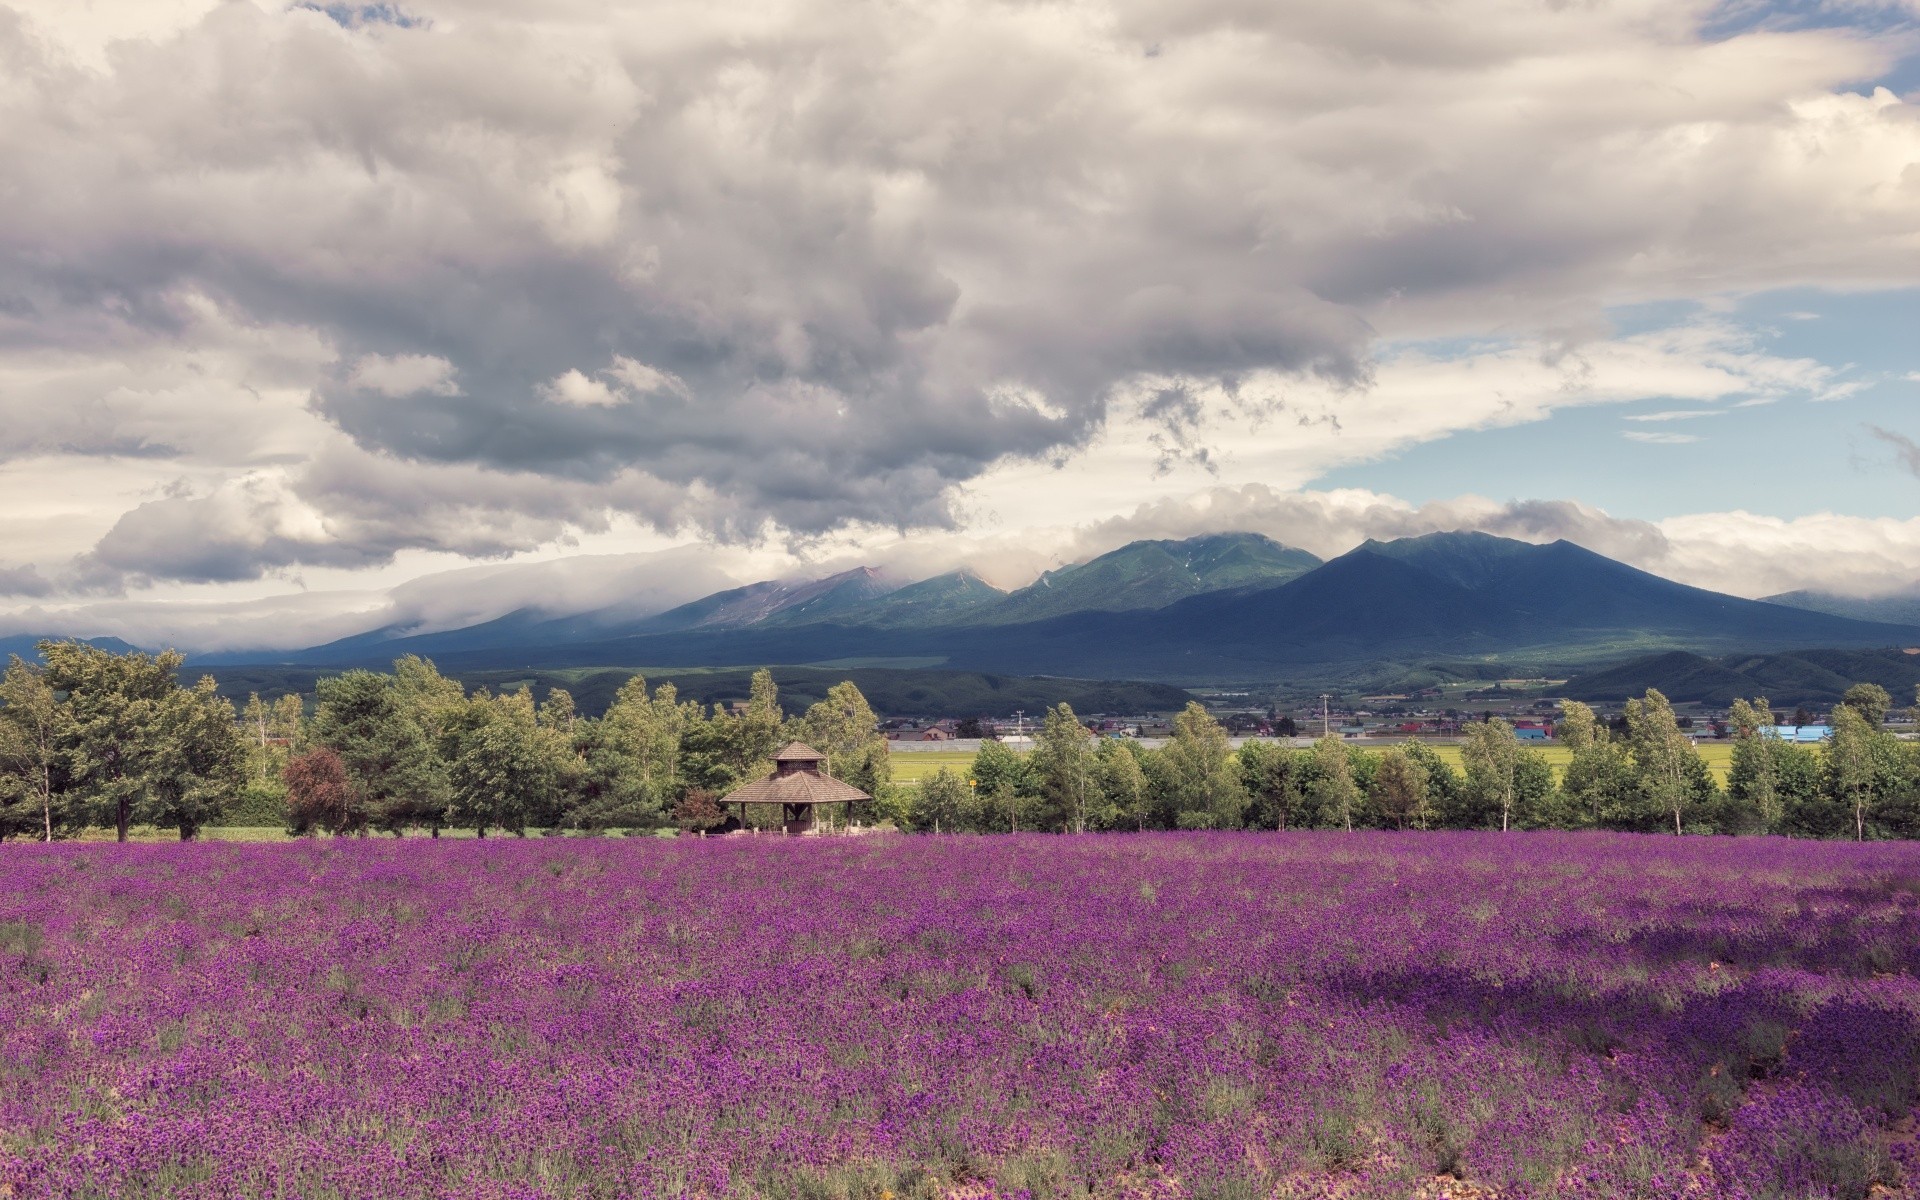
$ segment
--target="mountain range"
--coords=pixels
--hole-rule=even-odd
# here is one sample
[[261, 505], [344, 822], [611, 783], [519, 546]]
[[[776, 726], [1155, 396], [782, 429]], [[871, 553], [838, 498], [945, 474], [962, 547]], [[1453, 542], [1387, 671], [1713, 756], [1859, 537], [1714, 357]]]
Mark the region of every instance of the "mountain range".
[[1833, 615], [1874, 622], [1887, 622], [1906, 625], [1920, 625], [1920, 591], [1865, 598], [1852, 597], [1812, 590], [1802, 590], [1766, 597], [1767, 602]]
[[1920, 628], [1911, 622], [1879, 622], [1715, 593], [1651, 575], [1565, 541], [1541, 545], [1462, 531], [1365, 544], [1328, 562], [1253, 533], [1134, 543], [1005, 593], [965, 570], [903, 585], [865, 567], [815, 580], [752, 583], [648, 616], [611, 608], [561, 617], [527, 609], [465, 629], [422, 633], [392, 627], [306, 650], [224, 659], [339, 666], [385, 663], [402, 653], [423, 653], [456, 670], [549, 669], [601, 666], [695, 667], [765, 663], [851, 663], [1199, 683], [1293, 679], [1371, 664], [1408, 664], [1442, 658], [1579, 668], [1661, 651], [1762, 653], [1815, 645], [1852, 648], [1920, 645]]

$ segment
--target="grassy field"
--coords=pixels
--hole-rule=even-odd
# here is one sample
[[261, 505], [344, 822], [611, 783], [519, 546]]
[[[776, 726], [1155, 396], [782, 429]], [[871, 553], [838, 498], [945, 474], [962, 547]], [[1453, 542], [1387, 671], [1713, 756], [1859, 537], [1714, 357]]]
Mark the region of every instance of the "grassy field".
[[[898, 751], [891, 756], [895, 781], [906, 783], [919, 783], [944, 767], [964, 775], [973, 755], [963, 751]], [[1732, 743], [1714, 742], [1699, 745], [1699, 752], [1718, 781], [1724, 786], [1731, 761]], [[1570, 751], [1557, 743], [1538, 748], [1559, 775], [1571, 759]], [[1456, 768], [1461, 768], [1460, 745], [1439, 744], [1434, 747], [1441, 757]], [[1391, 741], [1367, 742], [1364, 748], [1375, 751], [1391, 748]]]

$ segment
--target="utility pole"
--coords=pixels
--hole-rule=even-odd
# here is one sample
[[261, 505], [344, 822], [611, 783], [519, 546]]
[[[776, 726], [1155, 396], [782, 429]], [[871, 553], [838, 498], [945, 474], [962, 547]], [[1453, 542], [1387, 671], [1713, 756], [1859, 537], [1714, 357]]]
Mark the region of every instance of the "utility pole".
[[1321, 697], [1323, 709], [1323, 737], [1330, 736], [1329, 695], [1323, 693]]

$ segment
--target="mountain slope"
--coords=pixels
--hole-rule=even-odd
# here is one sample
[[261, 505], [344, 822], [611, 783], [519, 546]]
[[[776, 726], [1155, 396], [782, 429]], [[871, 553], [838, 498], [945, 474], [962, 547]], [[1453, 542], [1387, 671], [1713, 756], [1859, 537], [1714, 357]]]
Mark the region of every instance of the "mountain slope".
[[136, 647], [116, 637], [71, 638], [59, 635], [23, 635], [0, 636], [0, 665], [4, 664], [8, 656], [16, 655], [30, 662], [39, 662], [38, 642], [45, 640], [59, 641], [76, 640], [116, 654], [122, 654], [134, 651]]
[[1765, 597], [1766, 602], [1783, 605], [1799, 609], [1862, 620], [1900, 624], [1920, 625], [1920, 592], [1861, 599], [1816, 591], [1804, 590]]
[[1009, 595], [1004, 603], [986, 615], [997, 625], [1027, 622], [1075, 612], [1157, 609], [1189, 596], [1239, 587], [1277, 584], [1296, 578], [1320, 565], [1318, 557], [1257, 534], [1222, 534], [1175, 541], [1138, 541], [1088, 561], [1043, 574], [1038, 581]]

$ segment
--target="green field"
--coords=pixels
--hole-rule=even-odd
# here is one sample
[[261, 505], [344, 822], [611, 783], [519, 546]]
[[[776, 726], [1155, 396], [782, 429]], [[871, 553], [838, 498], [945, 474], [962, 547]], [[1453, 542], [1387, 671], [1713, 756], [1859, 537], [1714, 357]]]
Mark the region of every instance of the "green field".
[[[958, 773], [964, 773], [973, 755], [963, 751], [898, 751], [891, 755], [894, 780], [905, 783], [917, 783], [932, 775], [944, 766]], [[1732, 742], [1708, 742], [1697, 748], [1717, 781], [1724, 786], [1731, 763]], [[1550, 744], [1537, 749], [1554, 768], [1558, 777], [1572, 757], [1570, 751], [1558, 744]], [[1461, 767], [1460, 746], [1456, 744], [1437, 744], [1433, 747], [1442, 758], [1457, 769]], [[1364, 748], [1374, 752], [1390, 748], [1394, 743], [1383, 739], [1364, 743]]]

